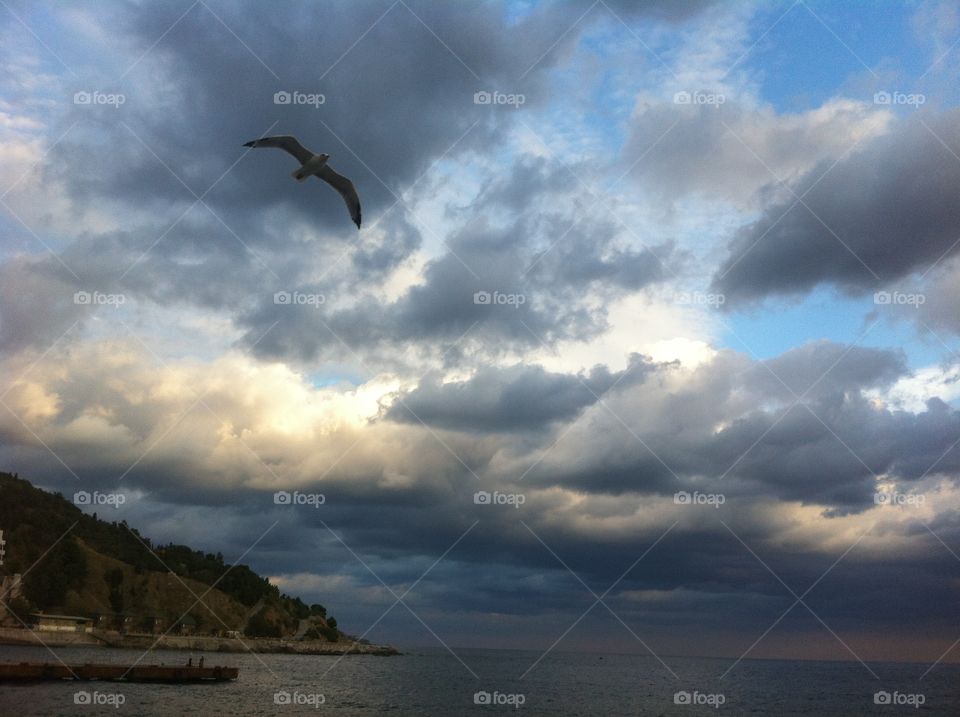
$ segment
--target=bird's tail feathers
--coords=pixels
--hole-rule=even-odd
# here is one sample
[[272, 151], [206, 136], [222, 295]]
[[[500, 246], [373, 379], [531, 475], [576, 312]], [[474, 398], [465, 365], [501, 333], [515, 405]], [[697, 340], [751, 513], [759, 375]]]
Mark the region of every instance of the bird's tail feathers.
[[291, 176], [299, 182], [303, 182], [309, 177], [309, 173], [302, 167], [294, 171]]

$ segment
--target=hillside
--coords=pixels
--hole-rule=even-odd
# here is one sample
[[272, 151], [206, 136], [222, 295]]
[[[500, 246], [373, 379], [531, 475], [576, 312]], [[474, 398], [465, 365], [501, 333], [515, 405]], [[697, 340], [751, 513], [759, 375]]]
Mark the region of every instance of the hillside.
[[[308, 606], [298, 598], [288, 596], [243, 564], [231, 568], [220, 554], [205, 553], [180, 544], [157, 545], [124, 522], [111, 522], [86, 514], [61, 495], [45, 492], [15, 475], [0, 472], [0, 527], [4, 532], [6, 553], [0, 576], [24, 573], [20, 596], [4, 600], [16, 616], [24, 620], [34, 611], [86, 616], [102, 616], [100, 627], [135, 632], [163, 632], [173, 627], [197, 634], [216, 634], [235, 630], [251, 637], [289, 637], [299, 632], [312, 638], [336, 641], [341, 637], [334, 620], [319, 603]], [[0, 610], [2, 624], [19, 627], [20, 621]]]

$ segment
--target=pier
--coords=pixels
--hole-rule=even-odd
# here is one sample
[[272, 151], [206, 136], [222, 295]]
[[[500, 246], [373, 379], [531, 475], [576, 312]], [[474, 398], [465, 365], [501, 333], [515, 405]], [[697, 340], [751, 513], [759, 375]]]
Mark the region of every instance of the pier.
[[92, 664], [69, 665], [58, 663], [23, 663], [0, 664], [0, 682], [26, 682], [62, 680], [134, 682], [187, 683], [220, 682], [238, 679], [239, 668], [220, 666], [207, 667], [190, 665], [182, 666], [148, 665]]

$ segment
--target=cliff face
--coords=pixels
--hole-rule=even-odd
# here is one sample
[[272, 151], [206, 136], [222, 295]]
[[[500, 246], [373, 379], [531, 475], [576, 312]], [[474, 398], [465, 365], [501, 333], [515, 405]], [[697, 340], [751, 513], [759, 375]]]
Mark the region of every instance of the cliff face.
[[308, 635], [311, 639], [337, 642], [341, 635], [327, 623], [326, 609], [319, 605], [308, 606], [299, 599], [281, 594], [277, 588], [242, 564], [230, 568], [221, 555], [204, 553], [182, 545], [156, 545], [124, 522], [111, 522], [84, 513], [62, 495], [45, 492], [14, 475], [0, 472], [0, 527], [4, 532], [6, 552], [0, 576], [24, 575], [18, 594], [5, 597], [13, 613], [0, 615], [0, 624], [19, 628], [36, 611], [96, 617], [96, 628], [130, 633], [185, 635], [212, 635], [238, 632], [248, 636], [276, 638]]

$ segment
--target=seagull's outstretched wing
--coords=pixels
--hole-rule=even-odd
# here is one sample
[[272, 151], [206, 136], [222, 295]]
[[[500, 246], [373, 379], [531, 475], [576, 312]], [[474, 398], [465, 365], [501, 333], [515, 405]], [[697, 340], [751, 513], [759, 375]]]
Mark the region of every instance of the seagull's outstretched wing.
[[280, 148], [292, 155], [302, 164], [313, 157], [313, 153], [302, 146], [296, 138], [292, 136], [276, 136], [272, 137], [267, 137], [247, 142], [242, 146], [255, 148], [262, 147]]
[[315, 174], [321, 179], [328, 183], [331, 186], [341, 195], [345, 202], [349, 211], [351, 218], [359, 230], [361, 225], [361, 209], [358, 195], [352, 182], [347, 178], [333, 170], [329, 165], [325, 165]]

